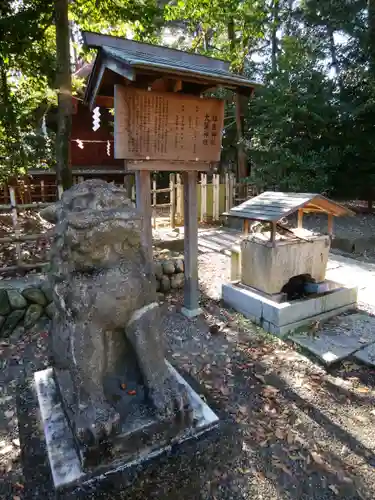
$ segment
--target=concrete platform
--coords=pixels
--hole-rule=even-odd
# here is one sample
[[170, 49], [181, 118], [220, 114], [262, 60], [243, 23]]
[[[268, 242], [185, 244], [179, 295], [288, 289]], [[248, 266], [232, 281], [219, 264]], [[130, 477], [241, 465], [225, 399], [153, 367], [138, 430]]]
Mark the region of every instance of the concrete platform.
[[217, 427], [219, 423], [218, 417], [171, 365], [166, 362], [170, 371], [187, 389], [193, 411], [193, 418], [196, 423], [194, 427], [178, 430], [173, 437], [165, 439], [161, 436], [157, 443], [152, 446], [138, 450], [131, 459], [127, 458], [114, 460], [111, 464], [94, 468], [88, 471], [82, 468], [81, 459], [74, 438], [63, 409], [53, 374], [52, 368], [36, 372], [34, 378], [40, 413], [42, 426], [44, 433], [51, 474], [55, 491], [59, 493], [68, 493], [77, 488], [92, 488], [93, 484], [100, 484], [101, 481], [105, 481], [113, 475], [125, 477], [127, 472], [171, 450], [187, 441], [200, 436]]
[[278, 336], [284, 336], [304, 325], [308, 325], [331, 317], [356, 307], [357, 299], [357, 287], [351, 286], [341, 286], [337, 283], [333, 283], [334, 290], [313, 298], [293, 301], [279, 302], [267, 298], [262, 294], [252, 289], [241, 286], [237, 283], [231, 283], [222, 285], [222, 296], [224, 303], [241, 313], [255, 323], [261, 326], [267, 331]]

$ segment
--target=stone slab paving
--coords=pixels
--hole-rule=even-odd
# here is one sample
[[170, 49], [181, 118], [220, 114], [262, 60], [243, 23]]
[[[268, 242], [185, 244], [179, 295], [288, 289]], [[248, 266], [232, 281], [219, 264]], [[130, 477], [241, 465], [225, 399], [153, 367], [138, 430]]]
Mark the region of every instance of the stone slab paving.
[[311, 352], [321, 360], [325, 365], [330, 365], [343, 359], [349, 356], [360, 349], [375, 343], [375, 318], [364, 313], [352, 313], [354, 314], [342, 315], [333, 318], [325, 323], [316, 331], [311, 330], [303, 333], [298, 333], [288, 336], [291, 340]]
[[374, 343], [358, 351], [354, 354], [354, 358], [366, 364], [371, 365], [375, 367], [375, 343]]

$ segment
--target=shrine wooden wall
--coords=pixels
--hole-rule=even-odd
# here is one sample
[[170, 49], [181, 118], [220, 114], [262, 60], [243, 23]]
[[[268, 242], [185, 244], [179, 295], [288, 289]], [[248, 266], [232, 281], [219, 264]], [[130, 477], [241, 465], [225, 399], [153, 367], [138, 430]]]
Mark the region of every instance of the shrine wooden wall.
[[[75, 112], [72, 117], [71, 155], [71, 163], [73, 167], [87, 167], [104, 166], [123, 167], [123, 161], [114, 159], [113, 134], [113, 118], [108, 109], [100, 106], [100, 128], [96, 131], [93, 130], [93, 116], [88, 107], [84, 106], [82, 102], [78, 101]], [[110, 155], [107, 154], [107, 141], [110, 140]], [[77, 139], [82, 140], [83, 149], [78, 146]]]

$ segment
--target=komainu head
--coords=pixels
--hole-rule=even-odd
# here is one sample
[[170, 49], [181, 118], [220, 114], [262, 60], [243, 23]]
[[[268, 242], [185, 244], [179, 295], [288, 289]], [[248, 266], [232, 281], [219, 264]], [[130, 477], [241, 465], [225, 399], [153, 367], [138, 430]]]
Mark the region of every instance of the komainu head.
[[142, 253], [140, 238], [142, 229], [142, 218], [127, 196], [125, 190], [114, 185], [101, 180], [89, 180], [74, 186], [64, 192], [61, 200], [49, 209], [49, 220], [54, 220], [56, 224], [51, 251], [53, 273], [61, 276], [75, 272], [91, 272], [117, 266], [125, 259], [133, 259]]

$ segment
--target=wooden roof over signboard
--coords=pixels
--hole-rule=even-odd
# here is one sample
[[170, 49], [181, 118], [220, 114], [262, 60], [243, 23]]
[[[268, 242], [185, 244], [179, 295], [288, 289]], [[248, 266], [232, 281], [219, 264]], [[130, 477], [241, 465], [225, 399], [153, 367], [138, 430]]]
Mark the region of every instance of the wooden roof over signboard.
[[[169, 80], [171, 86], [169, 90], [198, 95], [206, 90], [215, 88], [219, 86], [232, 89], [244, 94], [251, 94], [255, 87], [260, 85], [243, 76], [231, 73], [228, 62], [196, 54], [193, 54], [178, 50], [95, 33], [83, 32], [84, 43], [87, 47], [99, 49], [98, 51], [88, 83], [84, 100], [93, 108], [97, 94], [113, 96], [113, 88], [116, 83], [128, 83], [135, 87], [144, 88], [153, 87], [155, 83], [161, 80], [165, 83]], [[162, 90], [156, 86], [154, 90]]]
[[305, 212], [319, 212], [334, 215], [332, 216], [354, 215], [352, 211], [341, 205], [319, 194], [305, 193], [298, 193], [276, 192], [268, 191], [250, 199], [238, 206], [234, 207], [223, 215], [236, 217], [238, 218], [272, 222], [276, 222], [301, 208]]

